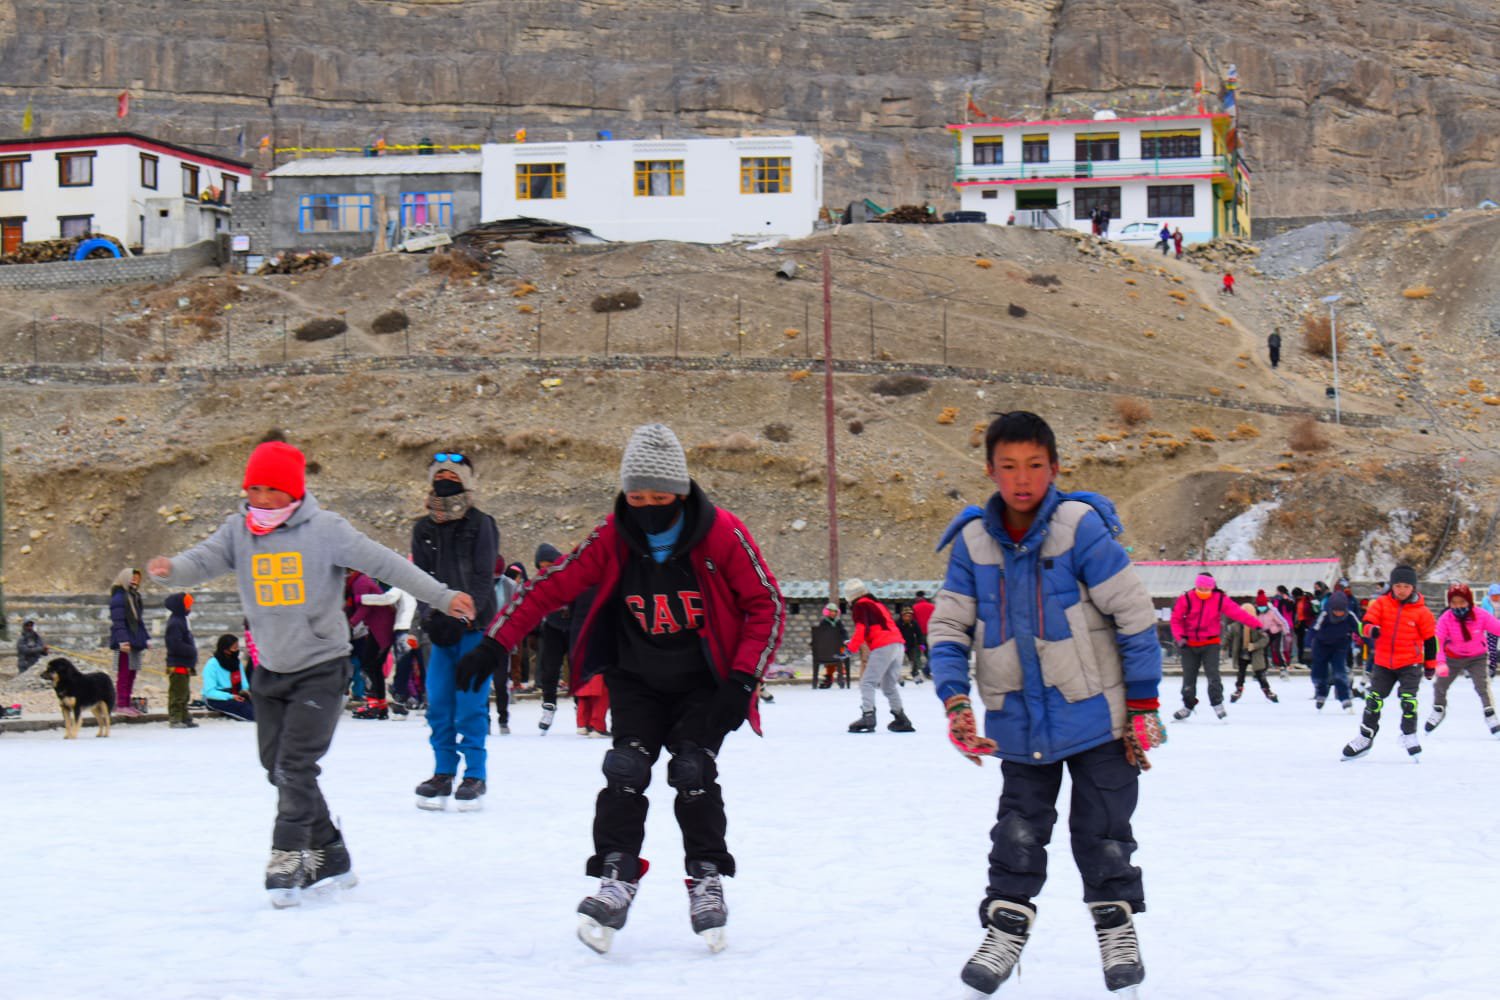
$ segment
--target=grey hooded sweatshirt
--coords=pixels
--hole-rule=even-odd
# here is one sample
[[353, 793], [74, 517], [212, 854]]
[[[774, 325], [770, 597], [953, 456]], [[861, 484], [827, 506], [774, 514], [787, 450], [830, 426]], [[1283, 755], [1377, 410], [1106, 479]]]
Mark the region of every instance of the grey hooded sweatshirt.
[[277, 673], [291, 673], [349, 654], [350, 632], [344, 610], [345, 569], [350, 567], [408, 592], [425, 603], [446, 609], [456, 594], [398, 554], [366, 537], [339, 515], [322, 510], [310, 492], [288, 521], [268, 534], [256, 536], [246, 526], [245, 504], [205, 541], [172, 559], [171, 576], [157, 580], [186, 588], [233, 571], [236, 577], [239, 595], [260, 655], [260, 666]]

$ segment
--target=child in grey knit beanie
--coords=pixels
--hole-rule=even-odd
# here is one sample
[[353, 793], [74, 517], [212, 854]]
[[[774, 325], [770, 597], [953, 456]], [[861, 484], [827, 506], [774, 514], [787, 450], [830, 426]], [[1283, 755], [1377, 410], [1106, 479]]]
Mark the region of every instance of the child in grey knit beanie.
[[654, 491], [686, 496], [690, 490], [690, 480], [683, 448], [673, 431], [662, 423], [640, 425], [634, 431], [625, 449], [620, 466], [621, 485], [623, 492]]

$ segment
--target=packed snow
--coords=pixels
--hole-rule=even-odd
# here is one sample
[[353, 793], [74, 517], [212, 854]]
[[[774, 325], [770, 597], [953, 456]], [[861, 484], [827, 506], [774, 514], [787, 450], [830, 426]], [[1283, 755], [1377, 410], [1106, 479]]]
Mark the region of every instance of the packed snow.
[[1257, 559], [1256, 544], [1270, 514], [1280, 507], [1280, 500], [1270, 500], [1253, 504], [1244, 511], [1225, 523], [1207, 541], [1205, 550], [1207, 559], [1239, 561]]
[[[603, 958], [576, 941], [574, 906], [596, 883], [582, 875], [604, 743], [560, 730], [538, 736], [536, 702], [515, 706], [512, 736], [491, 738], [490, 792], [483, 813], [429, 813], [414, 809], [411, 788], [431, 771], [422, 721], [342, 721], [324, 770], [324, 788], [345, 829], [361, 884], [293, 910], [272, 911], [261, 885], [275, 798], [256, 761], [253, 727], [215, 719], [190, 732], [153, 725], [116, 725], [112, 738], [63, 741], [60, 730], [3, 736], [7, 915], [0, 995], [19, 998], [529, 998], [963, 998], [958, 970], [982, 937], [976, 918], [1000, 776], [993, 760], [976, 769], [949, 748], [931, 686], [903, 688], [917, 734], [847, 735], [857, 694], [781, 687], [765, 710], [767, 738], [732, 734], [721, 760], [739, 876], [729, 881], [729, 950], [714, 957], [691, 932], [664, 763], [657, 768], [645, 853], [653, 862], [627, 925]], [[1349, 764], [1338, 759], [1358, 720], [1332, 705], [1315, 712], [1305, 674], [1274, 683], [1283, 701], [1271, 705], [1253, 686], [1224, 723], [1198, 717], [1169, 725], [1170, 743], [1154, 752], [1135, 822], [1150, 911], [1138, 919], [1150, 1000], [1221, 998], [1478, 1000], [1494, 996], [1496, 968], [1491, 938], [1500, 806], [1494, 778], [1500, 755], [1466, 681], [1451, 689], [1449, 717], [1414, 767], [1398, 744], [1395, 698], [1372, 754]], [[1105, 998], [1097, 951], [1068, 848], [1065, 787], [1048, 883], [1019, 975], [1000, 989], [999, 997]]]

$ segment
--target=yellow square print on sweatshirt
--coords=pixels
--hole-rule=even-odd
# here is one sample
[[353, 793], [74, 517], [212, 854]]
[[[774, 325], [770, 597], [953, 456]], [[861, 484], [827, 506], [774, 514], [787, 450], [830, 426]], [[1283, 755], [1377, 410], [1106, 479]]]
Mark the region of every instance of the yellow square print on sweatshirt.
[[305, 603], [305, 590], [301, 552], [292, 552], [260, 554], [254, 556], [252, 562], [252, 573], [257, 604], [262, 607], [293, 606]]

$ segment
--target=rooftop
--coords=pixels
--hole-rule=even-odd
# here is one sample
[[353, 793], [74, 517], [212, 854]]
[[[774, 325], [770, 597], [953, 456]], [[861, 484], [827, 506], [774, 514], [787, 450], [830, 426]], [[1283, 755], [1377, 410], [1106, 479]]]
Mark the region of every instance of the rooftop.
[[458, 154], [359, 156], [297, 159], [282, 165], [269, 172], [268, 177], [364, 176], [411, 174], [481, 173], [481, 155], [477, 153]]

